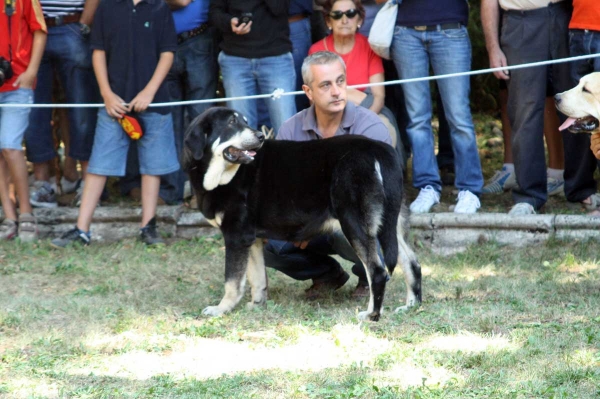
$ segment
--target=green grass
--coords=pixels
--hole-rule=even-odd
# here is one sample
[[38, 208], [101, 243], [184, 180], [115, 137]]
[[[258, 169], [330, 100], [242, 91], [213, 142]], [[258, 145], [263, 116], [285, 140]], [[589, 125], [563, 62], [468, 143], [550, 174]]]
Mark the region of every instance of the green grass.
[[600, 265], [595, 241], [578, 243], [555, 241], [534, 248], [514, 249], [488, 242], [451, 257], [438, 256], [423, 249], [418, 251], [424, 274], [424, 304], [419, 308], [403, 315], [390, 311], [404, 300], [404, 282], [400, 271], [392, 278], [386, 297], [384, 315], [379, 323], [360, 323], [355, 316], [367, 303], [350, 298], [354, 280], [324, 300], [309, 302], [302, 296], [309, 283], [295, 281], [269, 269], [270, 298], [266, 308], [252, 311], [241, 304], [232, 313], [217, 319], [201, 316], [202, 308], [218, 303], [223, 292], [223, 242], [218, 236], [174, 243], [164, 248], [148, 249], [131, 239], [120, 243], [53, 251], [45, 241], [33, 246], [13, 243], [0, 243], [0, 398], [504, 398], [592, 398], [600, 396]]
[[[45, 241], [35, 245], [0, 243], [0, 398], [441, 398], [600, 398], [600, 266], [596, 242], [565, 242], [553, 240], [534, 248], [515, 249], [488, 242], [451, 257], [437, 256], [416, 243], [423, 268], [424, 305], [404, 315], [390, 311], [403, 302], [405, 285], [399, 269], [388, 286], [383, 317], [379, 323], [359, 323], [356, 312], [366, 309], [366, 302], [350, 298], [355, 279], [323, 301], [306, 302], [303, 291], [310, 283], [294, 281], [269, 269], [269, 300], [266, 308], [249, 312], [242, 303], [230, 314], [214, 320], [200, 315], [204, 306], [217, 304], [223, 293], [224, 244], [218, 236], [178, 241], [164, 248], [148, 249], [132, 239], [120, 243], [54, 251]], [[493, 145], [493, 127], [499, 123], [487, 115], [474, 115], [483, 173], [487, 180], [502, 164], [502, 147]], [[510, 193], [482, 197], [482, 212], [506, 212], [512, 204]], [[584, 213], [579, 207], [567, 206], [563, 197], [549, 198], [546, 213]], [[440, 212], [456, 201], [451, 187], [444, 187]], [[133, 201], [120, 197], [111, 185], [111, 205], [131, 206]], [[416, 196], [416, 191], [407, 186], [409, 200]]]

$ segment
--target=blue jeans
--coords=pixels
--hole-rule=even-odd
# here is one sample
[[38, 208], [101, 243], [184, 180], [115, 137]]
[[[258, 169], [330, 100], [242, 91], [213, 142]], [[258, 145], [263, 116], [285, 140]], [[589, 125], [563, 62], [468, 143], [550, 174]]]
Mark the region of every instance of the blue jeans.
[[[172, 101], [211, 99], [216, 97], [218, 74], [217, 54], [214, 36], [214, 28], [210, 28], [201, 34], [185, 41], [178, 45], [173, 64], [166, 80], [170, 96]], [[185, 106], [173, 106], [172, 110], [176, 150], [179, 159], [183, 145], [184, 134], [189, 122], [213, 105], [213, 103], [203, 103]], [[183, 194], [184, 184], [187, 179], [187, 174], [181, 169], [173, 173], [161, 177], [160, 197], [169, 204], [176, 204], [183, 202]]]
[[131, 140], [117, 121], [108, 115], [105, 108], [101, 108], [98, 112], [97, 125], [93, 149], [87, 172], [103, 176], [121, 176], [125, 175], [129, 147], [137, 147], [139, 158], [139, 173], [145, 175], [160, 176], [171, 173], [180, 168], [174, 144], [173, 123], [170, 113], [160, 114], [149, 111], [144, 112], [137, 115], [143, 127], [144, 135], [138, 140]]
[[[218, 59], [221, 69], [225, 91], [227, 97], [249, 96], [260, 94], [270, 94], [276, 89], [280, 88], [287, 92], [295, 91], [295, 86], [296, 79], [292, 54], [288, 53], [278, 56], [259, 58], [245, 58], [227, 55], [223, 51], [219, 54]], [[267, 99], [266, 101], [272, 126], [276, 134], [283, 122], [296, 114], [295, 100], [293, 96], [282, 96], [278, 99]], [[236, 100], [228, 102], [228, 106], [238, 111], [247, 118], [249, 126], [253, 128], [258, 128], [257, 100]]]
[[[97, 103], [101, 101], [91, 62], [91, 49], [88, 41], [80, 33], [80, 24], [74, 23], [49, 28], [46, 45], [37, 76], [37, 85], [34, 92], [34, 103], [53, 103], [53, 83], [55, 70], [64, 90], [67, 103]], [[32, 108], [30, 115], [30, 123], [25, 135], [27, 155], [28, 160], [35, 163], [47, 162], [56, 156], [51, 126], [52, 108]], [[68, 113], [70, 143], [68, 155], [78, 160], [85, 161], [89, 160], [95, 132], [97, 108], [69, 108]]]
[[[22, 145], [24, 133], [29, 123], [30, 107], [22, 107], [16, 108], [8, 107], [4, 107], [0, 109], [0, 149], [7, 149], [22, 150]], [[0, 92], [0, 104], [31, 104], [33, 101], [33, 91], [29, 89], [20, 88], [16, 90], [4, 92]]]
[[[514, 203], [528, 203], [538, 210], [547, 202], [547, 178], [543, 128], [544, 124], [544, 109], [546, 97], [566, 90], [572, 87], [569, 77], [569, 65], [564, 63], [512, 70], [508, 81], [508, 114], [511, 126], [512, 151], [518, 188], [513, 189], [512, 194]], [[540, 8], [523, 12], [517, 11], [506, 11], [503, 16], [500, 43], [509, 65], [515, 65], [568, 57], [568, 26], [571, 14], [570, 3], [564, 1]], [[565, 182], [568, 177], [572, 162], [576, 162], [583, 152], [575, 152], [571, 154], [565, 151]], [[573, 135], [563, 131], [563, 142], [566, 150]]]
[[[396, 26], [392, 46], [392, 57], [401, 79], [428, 77], [430, 64], [435, 75], [470, 71], [471, 65], [471, 46], [466, 27], [454, 29], [421, 32], [406, 27]], [[438, 86], [449, 127], [455, 162], [455, 186], [460, 190], [468, 190], [476, 195], [480, 195], [483, 185], [483, 178], [469, 102], [470, 82], [468, 76], [437, 80]], [[408, 119], [407, 131], [413, 154], [413, 187], [422, 188], [428, 185], [441, 192], [441, 182], [435, 155], [434, 138], [431, 125], [432, 106], [429, 82], [404, 83], [403, 88]]]
[[[597, 192], [597, 185], [593, 174], [600, 165], [600, 163], [589, 149], [590, 145], [590, 135], [565, 133], [567, 140], [563, 140], [565, 148], [565, 154], [577, 154], [575, 158], [580, 160], [572, 167], [568, 167], [573, 163], [565, 161], [565, 194], [568, 201], [579, 202]], [[600, 31], [580, 30], [570, 30], [569, 35], [570, 56], [576, 56], [600, 53]], [[600, 58], [586, 59], [570, 63], [571, 82], [573, 86], [577, 85], [581, 77], [593, 72], [600, 72]]]
[[363, 285], [367, 282], [366, 272], [362, 263], [343, 234], [339, 232], [334, 234], [315, 237], [310, 241], [305, 249], [301, 249], [295, 246], [291, 242], [276, 240], [269, 240], [264, 249], [265, 266], [278, 270], [294, 279], [303, 281], [308, 279], [319, 280], [326, 280], [339, 273], [342, 268], [338, 262], [329, 255], [337, 254], [346, 260], [354, 262], [352, 271]]
[[[293, 50], [292, 53], [296, 76], [296, 86], [295, 90], [302, 90], [303, 78], [302, 80], [301, 67], [303, 62], [312, 44], [311, 37], [311, 31], [310, 18], [307, 17], [301, 20], [293, 22], [289, 24], [290, 34], [290, 38]], [[295, 96], [296, 107], [298, 111], [309, 107], [309, 102], [307, 97], [303, 94]]]

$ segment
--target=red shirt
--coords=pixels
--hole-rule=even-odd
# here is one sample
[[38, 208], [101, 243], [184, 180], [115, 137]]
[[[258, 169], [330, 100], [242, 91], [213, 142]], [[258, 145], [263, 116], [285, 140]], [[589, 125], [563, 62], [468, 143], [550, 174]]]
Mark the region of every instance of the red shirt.
[[[366, 84], [370, 82], [370, 77], [377, 74], [384, 72], [382, 61], [380, 57], [372, 51], [366, 37], [359, 33], [356, 33], [354, 46], [350, 52], [346, 54], [340, 54], [335, 51], [333, 35], [330, 35], [312, 45], [309, 51], [309, 55], [319, 51], [330, 51], [340, 55], [346, 64], [347, 82], [348, 85]], [[363, 91], [367, 88], [360, 88], [359, 90]]]
[[[0, 92], [5, 92], [17, 89], [12, 85], [19, 75], [25, 72], [30, 61], [33, 41], [33, 31], [40, 30], [47, 32], [47, 30], [39, 0], [15, 0], [15, 10], [10, 19], [10, 35], [9, 32], [9, 18], [6, 14], [5, 9], [5, 1], [2, 1], [0, 16], [0, 56], [10, 61], [12, 53], [12, 68], [14, 73], [12, 78], [4, 83], [0, 88]], [[9, 42], [6, 38], [10, 38], [10, 46], [11, 50], [9, 52]]]
[[585, 29], [597, 31], [600, 31], [600, 2], [597, 0], [573, 0], [573, 12], [569, 27], [571, 29]]

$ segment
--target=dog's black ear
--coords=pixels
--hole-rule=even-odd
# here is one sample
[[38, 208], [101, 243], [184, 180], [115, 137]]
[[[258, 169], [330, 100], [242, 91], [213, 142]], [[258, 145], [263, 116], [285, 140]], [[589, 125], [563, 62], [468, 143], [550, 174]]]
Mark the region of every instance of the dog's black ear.
[[184, 134], [184, 147], [181, 154], [181, 164], [183, 169], [187, 171], [193, 162], [201, 160], [203, 156], [207, 140], [207, 134], [210, 132], [211, 126], [209, 114], [211, 113], [207, 110], [192, 121]]

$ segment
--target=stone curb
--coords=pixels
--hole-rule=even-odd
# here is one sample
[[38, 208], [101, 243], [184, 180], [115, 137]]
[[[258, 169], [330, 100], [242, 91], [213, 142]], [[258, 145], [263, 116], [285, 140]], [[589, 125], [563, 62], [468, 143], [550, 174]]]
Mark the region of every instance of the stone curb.
[[[470, 244], [493, 241], [506, 245], [517, 246], [536, 245], [544, 242], [553, 237], [560, 239], [591, 239], [600, 240], [600, 219], [582, 215], [532, 215], [516, 217], [498, 213], [483, 213], [468, 215], [449, 213], [411, 214], [411, 233], [415, 243], [431, 247], [435, 252], [452, 253], [464, 250]], [[100, 207], [96, 209], [92, 226], [93, 241], [110, 242], [137, 235], [141, 216], [141, 208], [120, 207]], [[219, 233], [217, 229], [211, 226], [200, 212], [181, 206], [159, 206], [157, 212], [161, 232], [167, 233], [171, 236], [186, 239]], [[49, 238], [56, 237], [73, 227], [76, 222], [78, 212], [77, 208], [60, 207], [55, 209], [35, 209], [34, 213], [37, 218], [41, 238]]]
[[482, 213], [470, 215], [463, 215], [451, 213], [434, 213], [432, 214], [420, 214], [410, 215], [411, 230], [415, 236], [415, 240], [423, 242], [437, 252], [446, 253], [458, 252], [475, 243], [494, 241], [504, 245], [509, 245], [517, 247], [540, 244], [552, 238], [579, 240], [591, 239], [600, 240], [600, 219], [583, 215], [531, 215], [515, 217], [502, 213]]

